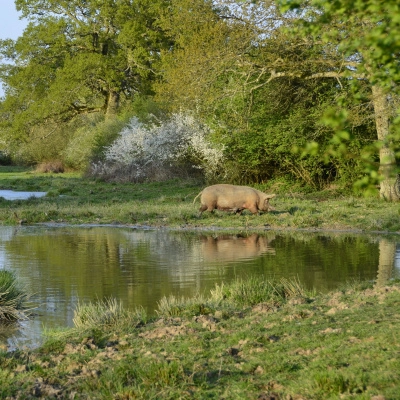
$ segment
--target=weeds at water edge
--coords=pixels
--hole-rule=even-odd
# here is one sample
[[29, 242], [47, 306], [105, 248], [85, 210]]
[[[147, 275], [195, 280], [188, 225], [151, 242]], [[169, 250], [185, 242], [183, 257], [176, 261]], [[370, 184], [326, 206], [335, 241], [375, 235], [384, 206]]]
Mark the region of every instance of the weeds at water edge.
[[29, 297], [27, 293], [23, 289], [18, 286], [16, 277], [11, 271], [2, 270], [0, 273], [0, 322], [8, 322], [28, 319], [29, 311], [26, 303]]
[[111, 327], [117, 330], [121, 330], [128, 327], [133, 327], [146, 321], [147, 317], [146, 311], [142, 308], [139, 308], [134, 312], [124, 309], [123, 304], [114, 298], [110, 298], [93, 303], [89, 303], [83, 304], [79, 303], [75, 311], [73, 320], [75, 328], [80, 330], [91, 329], [101, 327]]

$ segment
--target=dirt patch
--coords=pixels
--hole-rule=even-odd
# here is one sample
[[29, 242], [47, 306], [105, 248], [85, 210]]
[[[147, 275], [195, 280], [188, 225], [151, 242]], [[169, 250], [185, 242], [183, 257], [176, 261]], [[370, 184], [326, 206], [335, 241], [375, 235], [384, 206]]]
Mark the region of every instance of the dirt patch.
[[151, 340], [155, 339], [168, 338], [172, 338], [181, 335], [193, 334], [195, 331], [194, 329], [189, 327], [189, 322], [182, 323], [181, 318], [176, 319], [171, 321], [169, 326], [168, 323], [170, 323], [163, 320], [159, 320], [155, 323], [155, 327], [148, 331], [143, 332], [139, 334], [139, 338], [140, 337]]

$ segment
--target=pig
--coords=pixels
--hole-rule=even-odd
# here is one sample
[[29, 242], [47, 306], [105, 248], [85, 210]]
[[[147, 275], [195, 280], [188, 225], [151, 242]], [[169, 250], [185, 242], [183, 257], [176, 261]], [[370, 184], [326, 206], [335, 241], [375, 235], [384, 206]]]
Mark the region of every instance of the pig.
[[226, 184], [218, 184], [207, 187], [194, 198], [193, 205], [197, 198], [201, 195], [200, 201], [201, 202], [199, 218], [206, 209], [211, 212], [215, 209], [227, 211], [232, 211], [240, 214], [244, 209], [248, 209], [251, 213], [255, 214], [261, 211], [267, 211], [265, 212], [276, 210], [269, 204], [269, 200], [275, 196], [275, 194], [266, 194], [251, 187]]

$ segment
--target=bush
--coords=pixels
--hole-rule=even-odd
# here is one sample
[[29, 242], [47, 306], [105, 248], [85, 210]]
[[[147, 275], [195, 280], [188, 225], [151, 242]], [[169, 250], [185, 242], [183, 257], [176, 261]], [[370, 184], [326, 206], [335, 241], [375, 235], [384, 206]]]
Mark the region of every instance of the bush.
[[7, 151], [0, 151], [0, 165], [4, 165], [3, 166], [7, 165], [7, 166], [12, 164], [12, 159], [10, 155]]
[[211, 135], [210, 129], [197, 121], [190, 115], [180, 113], [172, 115], [170, 119], [164, 121], [159, 124], [150, 124], [146, 126], [136, 118], [132, 118], [127, 126], [122, 130], [117, 138], [104, 152], [104, 160], [91, 163], [91, 174], [95, 176], [109, 180], [130, 181], [137, 182], [162, 180], [202, 173], [208, 181], [214, 180], [220, 173], [223, 159], [223, 151], [212, 145], [209, 139]]
[[33, 127], [30, 133], [29, 140], [21, 142], [15, 141], [7, 145], [10, 150], [11, 155], [14, 164], [21, 165], [35, 165], [39, 163], [61, 158], [61, 154], [70, 139], [71, 133], [70, 126], [57, 123], [53, 121], [43, 125]]
[[63, 173], [65, 169], [63, 163], [59, 160], [55, 160], [51, 161], [43, 162], [37, 165], [36, 170], [37, 172], [44, 173]]
[[79, 121], [76, 122], [77, 126], [70, 141], [62, 153], [63, 158], [66, 166], [73, 169], [80, 170], [86, 170], [91, 161], [102, 159], [104, 150], [108, 146], [115, 140], [121, 130], [125, 126], [127, 121], [125, 117], [116, 118], [104, 120], [104, 117], [100, 115], [89, 115], [87, 116], [81, 116]]

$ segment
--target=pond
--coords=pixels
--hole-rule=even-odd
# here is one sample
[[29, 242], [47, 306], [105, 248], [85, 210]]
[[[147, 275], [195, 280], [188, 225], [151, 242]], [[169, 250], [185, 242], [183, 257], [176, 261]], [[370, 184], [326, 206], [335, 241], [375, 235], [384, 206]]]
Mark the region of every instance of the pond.
[[30, 192], [32, 191], [26, 192], [21, 191], [5, 190], [0, 190], [0, 197], [4, 198], [6, 200], [26, 200], [30, 198], [35, 197], [40, 198], [38, 197], [43, 197], [48, 193], [46, 192]]
[[39, 345], [44, 328], [50, 328], [73, 325], [72, 320], [77, 303], [114, 297], [122, 301], [125, 307], [132, 309], [142, 305], [150, 315], [154, 314], [158, 303], [163, 296], [191, 296], [199, 292], [207, 294], [217, 284], [256, 275], [265, 278], [296, 278], [307, 287], [323, 291], [328, 291], [351, 279], [384, 280], [400, 276], [400, 238], [396, 236], [294, 232], [266, 232], [262, 234], [227, 235], [217, 232], [193, 232], [93, 226], [74, 227], [30, 226], [0, 227], [0, 268], [14, 271], [21, 282], [34, 294], [33, 300], [37, 308], [31, 321], [22, 323], [17, 330], [0, 333], [0, 343], [10, 348]]

